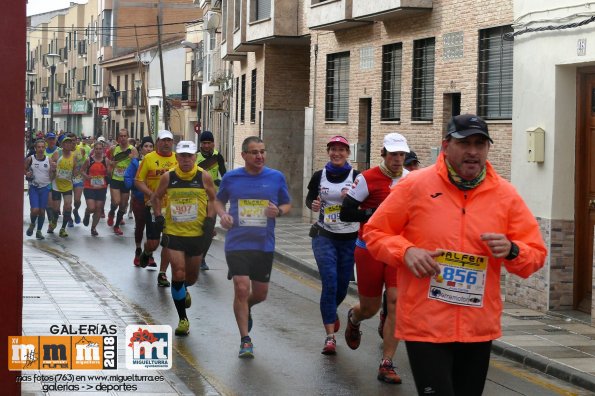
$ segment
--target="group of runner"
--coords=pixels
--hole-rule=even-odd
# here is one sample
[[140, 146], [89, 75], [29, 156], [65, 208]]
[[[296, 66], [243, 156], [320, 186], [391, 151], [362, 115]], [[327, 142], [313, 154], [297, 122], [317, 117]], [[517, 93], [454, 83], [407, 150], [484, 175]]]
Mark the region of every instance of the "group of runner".
[[383, 345], [377, 379], [394, 385], [402, 382], [392, 362], [399, 340], [404, 340], [418, 394], [461, 395], [481, 395], [485, 384], [492, 341], [501, 335], [500, 271], [502, 266], [512, 273], [526, 278], [543, 266], [547, 252], [536, 220], [511, 184], [497, 174], [487, 159], [492, 140], [486, 122], [474, 114], [463, 114], [452, 118], [443, 136], [440, 153], [435, 164], [422, 169], [415, 153], [410, 150], [405, 137], [397, 133], [390, 133], [384, 137], [380, 164], [359, 174], [346, 162], [350, 153], [347, 139], [341, 136], [332, 137], [327, 145], [329, 161], [322, 170], [315, 173], [309, 183], [306, 206], [319, 215], [311, 230], [312, 246], [321, 277], [322, 287], [320, 306], [326, 336], [322, 353], [328, 355], [336, 354], [335, 333], [341, 328], [336, 308], [344, 299], [355, 260], [359, 302], [348, 310], [344, 340], [351, 349], [358, 349], [361, 339], [360, 321], [373, 317], [383, 306], [378, 329]]
[[[318, 216], [311, 229], [312, 245], [322, 284], [320, 307], [325, 336], [322, 354], [334, 355], [337, 351], [335, 334], [341, 329], [337, 309], [346, 296], [355, 261], [359, 302], [349, 309], [345, 325], [345, 340], [350, 349], [358, 349], [361, 339], [360, 323], [381, 311], [378, 331], [383, 343], [377, 379], [394, 385], [402, 382], [392, 362], [399, 340], [404, 340], [419, 394], [478, 395], [483, 391], [488, 366], [491, 341], [501, 335], [500, 266], [525, 278], [543, 266], [547, 254], [536, 220], [512, 186], [495, 172], [486, 158], [492, 141], [485, 121], [470, 114], [453, 117], [445, 133], [437, 163], [414, 172], [421, 165], [402, 134], [392, 132], [384, 137], [380, 164], [358, 174], [348, 162], [350, 144], [343, 136], [335, 136], [327, 142], [328, 163], [311, 177], [305, 204]], [[275, 219], [290, 212], [292, 205], [284, 175], [266, 166], [266, 146], [258, 136], [247, 137], [242, 144], [243, 167], [228, 172], [212, 171], [218, 160], [210, 155], [197, 159], [202, 154], [192, 141], [180, 141], [173, 152], [173, 134], [160, 130], [152, 153], [149, 139], [143, 140], [140, 159], [136, 149], [127, 145], [127, 131], [121, 130], [117, 146], [107, 152], [97, 147], [78, 169], [68, 136], [62, 142], [62, 151], [48, 160], [44, 156], [45, 142], [36, 142], [36, 153], [25, 165], [37, 198], [32, 198], [31, 224], [26, 233], [31, 236], [37, 220], [38, 236], [43, 222], [43, 190], [52, 179], [51, 199], [59, 204], [48, 217], [54, 228], [61, 196], [65, 198], [61, 234], [70, 219], [69, 185], [61, 185], [68, 176], [82, 175], [86, 198], [101, 202], [104, 195], [86, 190], [107, 188], [106, 176], [112, 171], [112, 189], [120, 191], [113, 196], [108, 222], [116, 235], [126, 212], [127, 194], [132, 187], [139, 191], [133, 196], [134, 217], [145, 225], [147, 240], [141, 249], [142, 232], [135, 240], [135, 266], [148, 266], [160, 241], [162, 248], [160, 281], [166, 281], [165, 272], [170, 261], [172, 268], [171, 294], [180, 320], [174, 334], [188, 335], [190, 327], [186, 311], [192, 304], [187, 288], [197, 281], [199, 265], [210, 245], [217, 215], [226, 231], [225, 256], [234, 288], [233, 308], [240, 336], [239, 358], [254, 358], [254, 348], [250, 334], [253, 324], [253, 307], [267, 298], [275, 245]], [[90, 203], [84, 221], [93, 213], [93, 225], [102, 215], [101, 205]], [[39, 169], [48, 167], [48, 177], [38, 177]]]

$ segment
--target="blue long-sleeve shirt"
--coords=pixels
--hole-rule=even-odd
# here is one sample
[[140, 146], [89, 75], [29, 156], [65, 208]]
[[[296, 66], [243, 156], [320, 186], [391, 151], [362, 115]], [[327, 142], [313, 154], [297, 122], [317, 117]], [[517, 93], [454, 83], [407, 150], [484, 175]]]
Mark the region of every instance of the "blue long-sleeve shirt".
[[124, 181], [126, 188], [130, 188], [134, 197], [142, 202], [144, 199], [144, 194], [136, 188], [134, 182], [135, 178], [140, 162], [138, 158], [133, 158], [130, 163], [125, 172], [124, 177]]

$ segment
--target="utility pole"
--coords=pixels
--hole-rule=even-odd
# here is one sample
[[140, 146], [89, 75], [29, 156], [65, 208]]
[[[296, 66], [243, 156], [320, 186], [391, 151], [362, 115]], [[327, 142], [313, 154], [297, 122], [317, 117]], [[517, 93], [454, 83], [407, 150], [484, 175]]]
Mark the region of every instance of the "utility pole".
[[162, 49], [161, 38], [161, 27], [160, 23], [159, 16], [157, 16], [158, 40], [158, 49], [160, 61], [160, 68], [161, 80], [162, 92], [163, 108], [163, 112], [164, 126], [166, 130], [169, 130], [169, 119], [168, 104], [166, 94], [166, 90], [164, 78], [164, 70]]
[[148, 134], [150, 136], [154, 135], [154, 132], [151, 127], [150, 114], [148, 103], [148, 99], [147, 95], [148, 87], [145, 78], [145, 65], [141, 62], [140, 55], [140, 48], [138, 39], [138, 35], [136, 25], [135, 26], [135, 33], [137, 48], [137, 59], [140, 77], [143, 84], [141, 88], [143, 102], [145, 105], [145, 116]]

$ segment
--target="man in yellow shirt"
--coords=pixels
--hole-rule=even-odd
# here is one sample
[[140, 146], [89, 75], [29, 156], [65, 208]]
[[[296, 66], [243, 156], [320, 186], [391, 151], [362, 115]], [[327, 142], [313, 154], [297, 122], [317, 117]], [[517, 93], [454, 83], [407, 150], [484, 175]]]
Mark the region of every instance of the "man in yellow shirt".
[[[179, 324], [175, 331], [175, 335], [187, 335], [189, 331], [189, 323], [185, 308], [190, 307], [191, 301], [186, 288], [195, 283], [198, 278], [199, 267], [204, 251], [212, 239], [216, 216], [214, 207], [215, 191], [215, 186], [209, 173], [196, 165], [196, 144], [190, 141], [180, 141], [176, 148], [176, 157], [178, 164], [174, 169], [162, 175], [157, 189], [151, 197], [157, 231], [165, 225], [165, 229], [162, 239], [162, 246], [168, 249], [172, 270], [172, 286], [171, 291], [173, 299], [179, 318]], [[166, 193], [168, 198], [166, 207], [161, 206], [163, 198]]]
[[[135, 179], [135, 185], [138, 190], [144, 193], [145, 201], [146, 235], [147, 239], [145, 244], [144, 249], [139, 258], [139, 263], [142, 268], [149, 266], [153, 270], [156, 266], [152, 254], [157, 248], [159, 244], [160, 233], [156, 230], [151, 203], [151, 197], [157, 189], [161, 175], [162, 175], [177, 165], [176, 158], [172, 151], [173, 145], [173, 134], [169, 131], [163, 130], [158, 133], [158, 138], [156, 144], [157, 149], [145, 156], [139, 166]], [[167, 269], [169, 261], [167, 254], [167, 249], [163, 247], [161, 255], [160, 271], [158, 275], [158, 285], [166, 287], [170, 285], [165, 273]]]

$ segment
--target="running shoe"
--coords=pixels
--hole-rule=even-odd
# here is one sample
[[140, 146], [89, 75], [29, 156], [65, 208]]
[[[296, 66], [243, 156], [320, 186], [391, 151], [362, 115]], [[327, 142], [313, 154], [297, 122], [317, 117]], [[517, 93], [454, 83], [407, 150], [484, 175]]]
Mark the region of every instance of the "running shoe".
[[41, 231], [42, 230], [38, 230], [36, 233], [36, 239], [41, 240], [45, 239]]
[[250, 332], [253, 326], [253, 319], [251, 315], [251, 310], [249, 307], [248, 324], [248, 332]]
[[386, 383], [393, 384], [401, 384], [402, 381], [400, 376], [396, 373], [395, 368], [391, 359], [383, 359], [379, 367], [377, 379]]
[[98, 233], [96, 229], [94, 228], [92, 228], [91, 231], [91, 235], [94, 236], [98, 236]]
[[175, 330], [175, 335], [180, 336], [185, 336], [189, 334], [189, 322], [187, 318], [183, 318], [185, 319], [180, 319], [178, 326]]
[[325, 355], [335, 355], [336, 353], [336, 340], [334, 336], [327, 336], [325, 340], [324, 346], [322, 351], [321, 353]]
[[201, 263], [200, 268], [200, 269], [204, 271], [204, 270], [208, 270], [210, 269], [206, 262], [204, 258], [203, 259]]
[[74, 224], [72, 220], [69, 220], [68, 222], [68, 226], [69, 228], [73, 228], [74, 226]]
[[186, 289], [185, 304], [185, 308], [190, 308], [192, 303], [192, 300], [189, 292]]
[[241, 358], [254, 358], [253, 346], [252, 342], [247, 341], [249, 342], [243, 342], [241, 343], [238, 357]]
[[337, 314], [334, 324], [334, 333], [337, 333], [339, 331], [341, 322], [340, 321], [340, 320]]
[[112, 226], [114, 225], [114, 215], [112, 214], [108, 214], [108, 216], [107, 225], [111, 227]]
[[386, 319], [386, 315], [381, 309], [379, 317], [378, 333], [381, 339], [383, 339], [384, 324], [385, 324]]
[[114, 226], [113, 229], [114, 233], [117, 235], [123, 235], [123, 231], [118, 226]]
[[65, 238], [69, 236], [65, 228], [61, 228], [59, 232], [59, 236], [63, 238]]
[[360, 324], [354, 325], [351, 320], [352, 315], [353, 311], [352, 307], [348, 312], [346, 329], [345, 332], [345, 339], [348, 346], [353, 350], [357, 349], [359, 346], [361, 341], [361, 337]]
[[170, 282], [169, 282], [165, 273], [163, 272], [161, 272], [158, 274], [157, 281], [158, 286], [163, 287], [168, 287], [170, 286]]
[[27, 237], [28, 236], [32, 236], [33, 234], [34, 228], [35, 230], [35, 226], [34, 224], [30, 224], [26, 232]]
[[120, 225], [125, 225], [125, 222], [123, 218], [120, 222]]
[[83, 224], [84, 226], [88, 226], [90, 221], [90, 215], [89, 213], [85, 213], [83, 220]]
[[79, 211], [75, 209], [74, 211], [73, 209], [74, 221], [77, 225], [78, 224], [81, 222], [81, 218], [78, 212]]
[[133, 263], [135, 267], [139, 267], [140, 265], [140, 256], [142, 252], [142, 249], [138, 248], [135, 251], [135, 256], [133, 262]]
[[146, 268], [149, 262], [149, 258], [152, 256], [147, 255], [144, 251], [140, 253], [139, 259], [139, 263], [141, 268]]
[[157, 266], [155, 261], [152, 255], [153, 254], [150, 254], [148, 260], [148, 269], [152, 270], [156, 270]]

